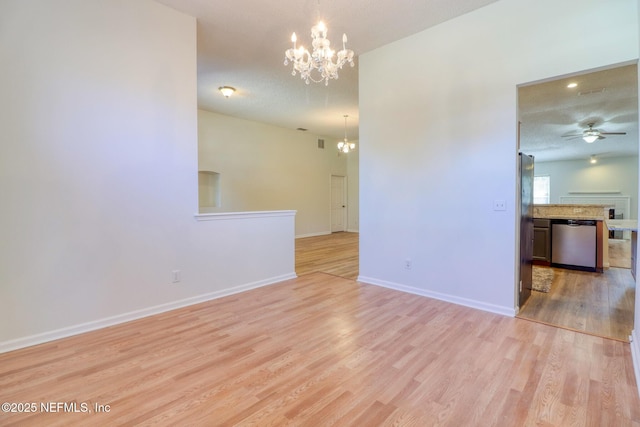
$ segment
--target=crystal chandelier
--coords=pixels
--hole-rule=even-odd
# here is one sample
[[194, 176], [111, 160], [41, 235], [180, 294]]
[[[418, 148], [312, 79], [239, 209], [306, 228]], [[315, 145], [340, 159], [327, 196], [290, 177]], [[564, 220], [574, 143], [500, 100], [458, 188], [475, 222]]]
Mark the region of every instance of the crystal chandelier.
[[[293, 65], [292, 75], [296, 75], [298, 71], [307, 85], [312, 81], [316, 83], [324, 81], [326, 87], [331, 79], [338, 79], [338, 69], [342, 68], [344, 64], [348, 62], [353, 68], [354, 64], [353, 59], [354, 52], [346, 47], [347, 37], [344, 33], [342, 38], [343, 48], [337, 54], [336, 62], [334, 62], [335, 51], [330, 48], [330, 41], [326, 38], [327, 32], [327, 28], [323, 22], [320, 22], [311, 28], [313, 52], [311, 53], [302, 46], [298, 47], [296, 45], [297, 38], [295, 32], [292, 35], [293, 48], [287, 49], [285, 53], [284, 65], [288, 65], [291, 61]], [[320, 77], [317, 79], [312, 76], [314, 69]]]
[[344, 115], [345, 121], [345, 136], [343, 141], [338, 142], [337, 147], [339, 152], [344, 153], [348, 153], [353, 150], [355, 149], [355, 143], [349, 143], [347, 137], [347, 121], [348, 115]]

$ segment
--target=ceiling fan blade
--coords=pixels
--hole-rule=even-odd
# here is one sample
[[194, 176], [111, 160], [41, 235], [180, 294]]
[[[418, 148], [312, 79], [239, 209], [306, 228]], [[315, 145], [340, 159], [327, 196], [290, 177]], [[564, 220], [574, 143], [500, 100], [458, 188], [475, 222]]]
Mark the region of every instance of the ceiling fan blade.
[[600, 132], [601, 135], [625, 135], [628, 133], [624, 132]]
[[577, 134], [572, 134], [560, 135], [564, 138], [568, 138], [581, 137], [584, 135], [581, 133]]

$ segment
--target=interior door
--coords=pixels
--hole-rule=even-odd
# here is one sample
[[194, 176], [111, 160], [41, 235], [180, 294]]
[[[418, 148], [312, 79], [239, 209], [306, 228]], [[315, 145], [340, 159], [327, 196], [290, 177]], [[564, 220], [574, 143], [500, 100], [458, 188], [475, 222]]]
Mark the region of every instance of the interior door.
[[346, 178], [343, 176], [331, 176], [331, 232], [335, 232], [346, 231], [347, 218], [346, 197]]
[[521, 194], [520, 221], [520, 279], [518, 305], [520, 308], [531, 295], [532, 283], [533, 241], [534, 234], [533, 211], [533, 192], [534, 170], [534, 157], [523, 153], [519, 153], [520, 161], [520, 190]]

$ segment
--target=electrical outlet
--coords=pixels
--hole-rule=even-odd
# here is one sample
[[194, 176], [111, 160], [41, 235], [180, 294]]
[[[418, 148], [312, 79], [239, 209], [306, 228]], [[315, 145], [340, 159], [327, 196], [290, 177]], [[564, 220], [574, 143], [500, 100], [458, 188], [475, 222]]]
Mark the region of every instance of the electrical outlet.
[[575, 213], [582, 213], [582, 208], [574, 208], [573, 211]]
[[172, 283], [177, 283], [181, 281], [181, 271], [179, 270], [173, 270], [172, 273]]
[[493, 205], [493, 210], [496, 211], [505, 211], [506, 209], [506, 204], [505, 200], [494, 200]]
[[412, 266], [412, 260], [410, 259], [406, 259], [404, 264], [404, 268], [407, 270], [411, 270]]

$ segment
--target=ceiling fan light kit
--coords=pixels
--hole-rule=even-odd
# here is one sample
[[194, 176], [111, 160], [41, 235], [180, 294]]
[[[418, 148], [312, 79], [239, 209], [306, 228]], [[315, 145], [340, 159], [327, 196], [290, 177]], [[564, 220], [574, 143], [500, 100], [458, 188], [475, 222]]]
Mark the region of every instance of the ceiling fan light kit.
[[592, 143], [600, 139], [605, 139], [605, 135], [626, 135], [626, 132], [604, 132], [594, 128], [595, 123], [588, 123], [588, 129], [586, 129], [580, 134], [576, 134], [564, 135], [564, 137], [581, 137], [587, 143]]
[[[334, 63], [334, 57], [336, 53], [330, 46], [330, 41], [326, 38], [327, 34], [327, 28], [323, 22], [320, 22], [311, 28], [312, 43], [313, 51], [311, 53], [302, 46], [297, 46], [297, 38], [295, 32], [292, 35], [293, 48], [287, 49], [285, 53], [284, 65], [293, 64], [292, 73], [294, 77], [298, 72], [307, 85], [312, 81], [316, 83], [324, 81], [327, 87], [330, 79], [338, 79], [338, 71], [348, 62], [353, 68], [354, 62], [353, 63], [354, 52], [346, 47], [347, 37], [344, 33], [342, 39], [343, 44], [342, 49], [338, 52]], [[317, 79], [311, 75], [314, 71], [321, 76]]]
[[584, 135], [583, 136], [583, 140], [588, 143], [592, 143], [596, 141], [599, 137], [599, 135], [597, 132], [593, 131], [585, 131]]

